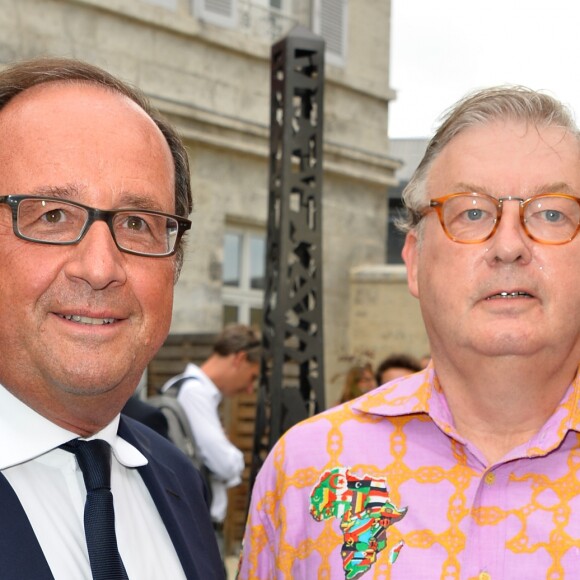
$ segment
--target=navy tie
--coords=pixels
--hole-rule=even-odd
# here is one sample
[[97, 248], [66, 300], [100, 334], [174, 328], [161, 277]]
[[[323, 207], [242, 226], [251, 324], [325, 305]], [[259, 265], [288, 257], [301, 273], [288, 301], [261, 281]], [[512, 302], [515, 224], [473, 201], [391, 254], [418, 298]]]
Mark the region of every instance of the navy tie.
[[111, 449], [108, 443], [102, 440], [81, 441], [77, 439], [61, 445], [64, 450], [74, 453], [83, 475], [87, 492], [84, 513], [84, 521], [85, 533], [93, 580], [127, 580], [128, 576], [118, 550], [115, 530], [113, 500], [110, 485], [111, 463]]

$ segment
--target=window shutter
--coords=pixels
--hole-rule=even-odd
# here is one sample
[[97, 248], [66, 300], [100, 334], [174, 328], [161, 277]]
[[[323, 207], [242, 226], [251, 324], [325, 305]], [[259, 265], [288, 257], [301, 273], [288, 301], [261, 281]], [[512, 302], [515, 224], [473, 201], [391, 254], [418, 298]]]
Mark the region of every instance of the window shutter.
[[347, 6], [348, 0], [315, 0], [314, 9], [313, 27], [315, 32], [324, 38], [326, 45], [326, 53], [328, 61], [333, 64], [343, 65], [346, 58]]
[[236, 26], [237, 16], [237, 4], [236, 0], [193, 0], [194, 6], [194, 15], [201, 20], [220, 26], [232, 28]]

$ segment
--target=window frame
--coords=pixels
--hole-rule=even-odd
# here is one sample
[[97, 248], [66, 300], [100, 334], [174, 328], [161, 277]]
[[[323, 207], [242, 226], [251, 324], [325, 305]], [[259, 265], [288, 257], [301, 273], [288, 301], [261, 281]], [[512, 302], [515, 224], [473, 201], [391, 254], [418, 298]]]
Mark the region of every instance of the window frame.
[[[261, 238], [264, 242], [263, 269], [263, 275], [266, 276], [266, 266], [265, 261], [267, 245], [267, 236], [265, 230], [259, 228], [239, 225], [227, 225], [224, 234], [224, 248], [225, 246], [225, 236], [229, 234], [240, 236], [241, 244], [239, 270], [239, 286], [232, 286], [226, 285], [222, 276], [222, 306], [236, 307], [238, 311], [238, 322], [242, 324], [252, 324], [251, 315], [252, 310], [263, 311], [264, 289], [257, 289], [251, 288], [251, 237]], [[225, 266], [225, 254], [224, 256], [224, 268]]]

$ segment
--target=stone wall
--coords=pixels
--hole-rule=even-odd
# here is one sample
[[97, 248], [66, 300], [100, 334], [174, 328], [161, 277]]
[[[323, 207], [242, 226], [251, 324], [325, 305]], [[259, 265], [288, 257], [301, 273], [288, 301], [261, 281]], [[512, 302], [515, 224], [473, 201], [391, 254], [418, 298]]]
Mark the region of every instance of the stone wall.
[[[375, 366], [385, 357], [394, 353], [407, 353], [419, 358], [429, 353], [429, 346], [420, 311], [419, 302], [408, 291], [405, 266], [382, 265], [378, 266], [361, 266], [352, 269], [350, 273], [349, 326], [349, 355], [368, 357]], [[337, 394], [341, 384], [334, 387]]]

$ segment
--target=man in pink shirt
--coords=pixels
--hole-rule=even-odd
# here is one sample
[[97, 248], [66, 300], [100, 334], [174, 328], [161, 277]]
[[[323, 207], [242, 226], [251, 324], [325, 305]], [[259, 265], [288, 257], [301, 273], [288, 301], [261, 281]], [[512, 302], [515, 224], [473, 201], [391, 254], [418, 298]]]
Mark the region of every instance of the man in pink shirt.
[[318, 415], [289, 430], [275, 446], [256, 479], [245, 537], [239, 579], [474, 579], [485, 580], [574, 578], [580, 569], [580, 381], [577, 370], [580, 353], [580, 148], [580, 135], [569, 111], [552, 97], [520, 87], [498, 87], [472, 93], [454, 106], [440, 125], [403, 196], [408, 211], [404, 254], [410, 292], [419, 299], [433, 357], [426, 370], [391, 382], [359, 398]]

